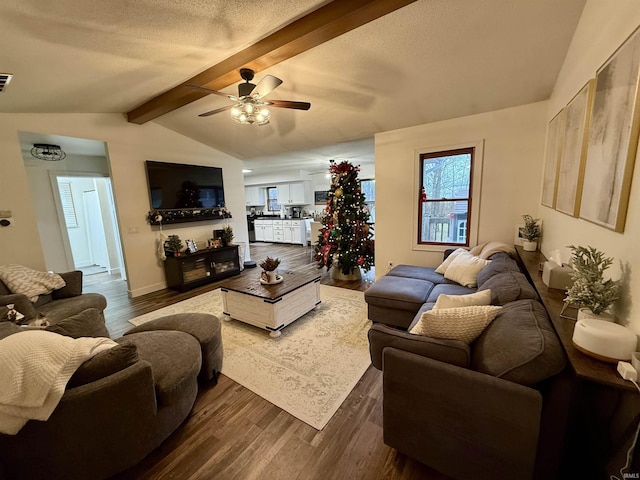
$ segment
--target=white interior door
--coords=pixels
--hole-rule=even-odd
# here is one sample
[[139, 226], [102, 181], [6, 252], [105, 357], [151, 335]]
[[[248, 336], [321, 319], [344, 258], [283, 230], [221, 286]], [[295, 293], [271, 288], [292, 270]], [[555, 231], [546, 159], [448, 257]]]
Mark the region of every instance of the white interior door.
[[83, 199], [87, 232], [91, 253], [91, 257], [93, 264], [110, 269], [110, 266], [107, 245], [104, 235], [104, 228], [98, 196], [96, 190], [83, 191]]

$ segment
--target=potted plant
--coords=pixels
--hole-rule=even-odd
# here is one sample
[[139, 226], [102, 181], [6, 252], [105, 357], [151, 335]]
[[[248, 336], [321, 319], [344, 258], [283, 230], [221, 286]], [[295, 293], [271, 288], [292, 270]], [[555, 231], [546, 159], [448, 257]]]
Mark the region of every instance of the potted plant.
[[541, 236], [541, 227], [539, 223], [540, 219], [535, 219], [530, 215], [522, 215], [524, 222], [524, 226], [520, 230], [521, 234], [524, 239], [523, 244], [523, 249], [526, 251], [537, 251], [537, 242]]
[[566, 297], [563, 301], [567, 304], [579, 305], [578, 319], [591, 318], [613, 321], [613, 316], [606, 310], [619, 298], [620, 282], [609, 279], [604, 280], [604, 271], [612, 264], [613, 258], [605, 257], [603, 253], [592, 247], [571, 246], [572, 255], [571, 260], [573, 285], [568, 289]]
[[169, 235], [166, 244], [170, 251], [173, 252], [174, 256], [180, 256], [183, 245], [181, 240], [178, 235]]
[[276, 280], [276, 272], [275, 272], [281, 261], [277, 258], [272, 258], [268, 256], [266, 259], [259, 263], [259, 265], [263, 270], [261, 279], [268, 283], [274, 283]]
[[223, 229], [221, 238], [224, 245], [224, 246], [228, 246], [232, 245], [232, 242], [234, 237], [233, 228], [230, 226], [225, 226]]

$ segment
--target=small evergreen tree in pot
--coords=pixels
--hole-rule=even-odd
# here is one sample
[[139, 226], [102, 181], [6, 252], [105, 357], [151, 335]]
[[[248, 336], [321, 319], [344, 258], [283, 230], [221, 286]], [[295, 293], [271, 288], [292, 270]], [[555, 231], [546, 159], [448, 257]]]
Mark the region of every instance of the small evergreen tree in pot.
[[524, 223], [524, 227], [522, 227], [520, 231], [522, 236], [525, 240], [523, 244], [524, 250], [529, 251], [535, 251], [537, 248], [537, 242], [541, 236], [541, 228], [539, 222], [540, 220], [532, 217], [532, 216], [527, 214], [522, 216]]
[[173, 252], [175, 256], [179, 256], [181, 251], [183, 247], [183, 243], [178, 235], [169, 235], [168, 239], [166, 242], [167, 247]]
[[596, 316], [605, 313], [614, 302], [620, 297], [620, 280], [604, 279], [604, 272], [613, 262], [612, 257], [605, 257], [603, 253], [592, 247], [571, 246], [572, 256], [571, 261], [573, 270], [571, 275], [574, 281], [573, 285], [569, 288], [564, 303], [573, 304], [590, 309]]

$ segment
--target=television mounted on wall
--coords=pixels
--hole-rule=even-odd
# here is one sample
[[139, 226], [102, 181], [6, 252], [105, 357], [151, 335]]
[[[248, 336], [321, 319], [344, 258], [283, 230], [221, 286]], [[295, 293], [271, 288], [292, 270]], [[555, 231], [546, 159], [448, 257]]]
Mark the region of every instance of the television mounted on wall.
[[147, 160], [146, 165], [151, 208], [156, 210], [171, 209], [207, 209], [225, 206], [223, 179], [223, 168], [162, 162]]
[[225, 202], [222, 168], [194, 165], [161, 162], [148, 160], [146, 166], [150, 204], [151, 210], [146, 219], [153, 225], [164, 223], [179, 223], [204, 220], [231, 218], [230, 212], [226, 209]]

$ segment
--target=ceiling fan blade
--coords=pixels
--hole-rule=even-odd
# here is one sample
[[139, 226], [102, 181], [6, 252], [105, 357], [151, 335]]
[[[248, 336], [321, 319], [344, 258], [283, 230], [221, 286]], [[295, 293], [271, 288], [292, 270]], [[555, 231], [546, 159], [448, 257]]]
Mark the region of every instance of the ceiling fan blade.
[[303, 110], [309, 110], [311, 105], [309, 102], [288, 101], [286, 100], [268, 100], [269, 101], [265, 103], [269, 103], [275, 107], [282, 108], [296, 109]]
[[268, 94], [281, 84], [284, 82], [280, 79], [271, 75], [266, 75], [256, 86], [251, 93], [254, 97], [258, 98], [262, 98]]
[[192, 84], [187, 84], [186, 86], [191, 88], [205, 92], [211, 94], [213, 94], [230, 98], [230, 95], [226, 94], [222, 92], [210, 89], [200, 86]]
[[206, 117], [225, 111], [230, 110], [235, 105], [226, 105], [228, 106], [223, 107], [203, 113], [198, 115], [200, 117]]

